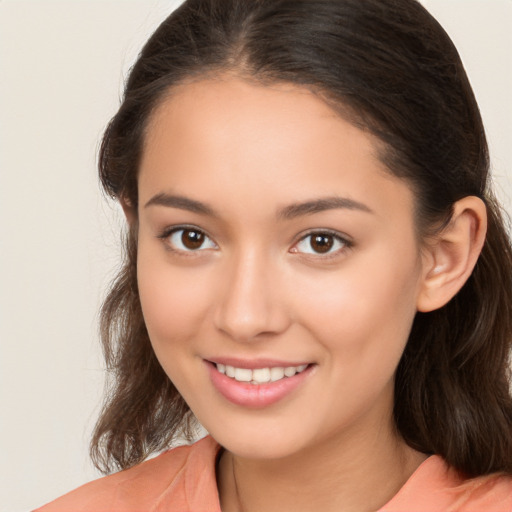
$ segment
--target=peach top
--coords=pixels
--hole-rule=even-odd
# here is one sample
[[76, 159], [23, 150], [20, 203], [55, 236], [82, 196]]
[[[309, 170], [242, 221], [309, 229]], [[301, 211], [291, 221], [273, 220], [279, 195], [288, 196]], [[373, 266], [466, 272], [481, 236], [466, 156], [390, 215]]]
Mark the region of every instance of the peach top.
[[[175, 448], [129, 469], [99, 479], [84, 485], [34, 512], [221, 512], [216, 483], [215, 470], [216, 458], [220, 447], [210, 436], [191, 445]], [[512, 477], [495, 475], [468, 480], [463, 479], [438, 456], [431, 456], [421, 464], [397, 494], [377, 512], [512, 512]]]

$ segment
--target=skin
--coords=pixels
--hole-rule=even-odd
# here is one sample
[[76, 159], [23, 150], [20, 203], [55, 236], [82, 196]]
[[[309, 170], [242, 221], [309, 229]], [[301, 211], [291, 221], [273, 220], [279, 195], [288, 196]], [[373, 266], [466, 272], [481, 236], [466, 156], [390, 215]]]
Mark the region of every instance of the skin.
[[[414, 226], [414, 196], [407, 183], [391, 175], [376, 156], [376, 143], [371, 137], [342, 119], [310, 91], [289, 85], [259, 86], [229, 75], [177, 86], [161, 104], [149, 123], [139, 178], [138, 241], [138, 278], [141, 303], [151, 342], [160, 363], [201, 423], [225, 449], [218, 465], [218, 486], [223, 511], [323, 510], [370, 511], [385, 505], [426, 457], [409, 448], [394, 431], [392, 417], [394, 375], [417, 310], [431, 310], [436, 282], [438, 289], [455, 258], [450, 251], [424, 251]], [[230, 356], [246, 361], [264, 358], [311, 364], [310, 373], [293, 392], [269, 407], [249, 408], [230, 403], [213, 387], [205, 360]], [[307, 212], [289, 206], [326, 198], [343, 198], [355, 201]], [[203, 244], [193, 251], [181, 244], [183, 224], [205, 235]], [[334, 245], [327, 253], [317, 253], [308, 234], [327, 232]], [[466, 219], [464, 233], [479, 232], [471, 208], [461, 208], [460, 218]], [[183, 201], [161, 200], [164, 194], [202, 203], [202, 211]]]

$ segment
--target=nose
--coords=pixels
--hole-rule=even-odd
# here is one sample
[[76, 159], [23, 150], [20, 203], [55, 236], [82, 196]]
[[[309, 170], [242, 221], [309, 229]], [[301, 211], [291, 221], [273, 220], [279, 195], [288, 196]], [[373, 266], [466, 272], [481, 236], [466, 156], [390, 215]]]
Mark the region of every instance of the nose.
[[279, 270], [267, 259], [253, 252], [226, 264], [229, 268], [225, 274], [217, 301], [215, 313], [215, 327], [236, 341], [245, 342], [254, 341], [284, 332], [290, 324], [290, 316], [284, 302], [284, 291], [279, 282]]

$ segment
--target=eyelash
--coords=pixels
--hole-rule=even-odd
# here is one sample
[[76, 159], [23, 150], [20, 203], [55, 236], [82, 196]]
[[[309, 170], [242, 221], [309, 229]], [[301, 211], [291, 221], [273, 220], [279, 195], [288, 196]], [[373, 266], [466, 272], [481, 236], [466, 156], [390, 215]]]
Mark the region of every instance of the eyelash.
[[[316, 229], [302, 235], [292, 248], [291, 252], [304, 254], [309, 257], [330, 258], [337, 256], [349, 249], [353, 246], [353, 242], [340, 234], [338, 232], [327, 229]], [[309, 252], [296, 250], [300, 243], [308, 243], [308, 247], [312, 248], [311, 244], [312, 244], [314, 236], [324, 238], [328, 237], [332, 239], [332, 244], [325, 253], [313, 251]], [[339, 247], [335, 247], [338, 243]], [[309, 238], [309, 244], [307, 241]], [[332, 250], [334, 246], [335, 250]]]
[[[187, 248], [183, 245], [183, 236], [185, 232], [197, 233], [200, 237], [204, 237], [205, 240], [209, 240], [214, 247], [206, 247], [209, 249], [214, 249], [218, 248], [217, 244], [202, 230], [192, 225], [182, 225], [166, 229], [157, 237], [165, 243], [167, 249], [176, 252], [183, 254], [198, 252], [205, 249], [202, 244], [195, 249]], [[176, 243], [171, 242], [172, 237], [181, 232], [183, 232], [179, 241], [183, 247], [179, 248], [175, 247]]]
[[[314, 230], [302, 235], [296, 243], [291, 247], [290, 252], [304, 254], [310, 257], [315, 257], [326, 258], [333, 257], [353, 246], [352, 242], [337, 232], [327, 229], [322, 230]], [[167, 249], [182, 254], [189, 254], [201, 251], [207, 249], [218, 249], [217, 245], [203, 230], [191, 225], [183, 225], [165, 229], [158, 237], [165, 243]], [[331, 244], [325, 252], [298, 250], [298, 245], [306, 243], [309, 238], [309, 248], [312, 248], [313, 236], [320, 238], [327, 238], [331, 239]], [[186, 248], [183, 243], [183, 234], [188, 231], [197, 234], [199, 239], [200, 245], [196, 248]], [[180, 239], [172, 242], [171, 238], [182, 232]], [[209, 241], [210, 247], [203, 247], [204, 241]], [[180, 243], [183, 247], [175, 247]], [[335, 250], [331, 250], [334, 246]], [[203, 236], [203, 241], [200, 240]]]

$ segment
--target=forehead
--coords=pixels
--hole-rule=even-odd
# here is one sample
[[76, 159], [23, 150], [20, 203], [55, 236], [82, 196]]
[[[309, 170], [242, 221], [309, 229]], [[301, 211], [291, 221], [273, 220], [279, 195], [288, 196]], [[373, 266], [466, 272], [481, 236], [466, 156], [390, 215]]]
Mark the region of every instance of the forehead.
[[402, 201], [412, 201], [408, 185], [392, 175], [378, 158], [375, 139], [342, 118], [320, 98], [307, 89], [288, 84], [264, 86], [233, 78], [225, 77], [185, 84], [172, 89], [156, 110], [147, 127], [145, 144], [139, 177], [139, 191], [141, 204], [156, 193], [169, 192], [187, 194], [234, 202], [239, 198], [242, 205], [249, 206], [255, 197], [276, 204], [309, 199], [311, 195], [323, 196], [340, 195], [359, 201], [370, 197], [378, 203], [386, 189]]
[[[160, 104], [150, 120], [146, 133], [146, 154], [157, 147], [155, 138], [163, 136], [177, 145], [196, 140], [205, 150], [213, 148], [222, 151], [243, 144], [245, 151], [251, 149], [257, 152], [259, 157], [275, 155], [274, 149], [313, 144], [319, 136], [328, 144], [338, 135], [342, 126], [340, 117], [322, 100], [308, 89], [285, 83], [263, 85], [227, 76], [216, 79], [196, 81], [174, 87]], [[345, 136], [349, 136], [349, 132], [356, 133], [352, 126], [345, 123]], [[370, 150], [370, 137], [360, 137], [367, 145]]]

